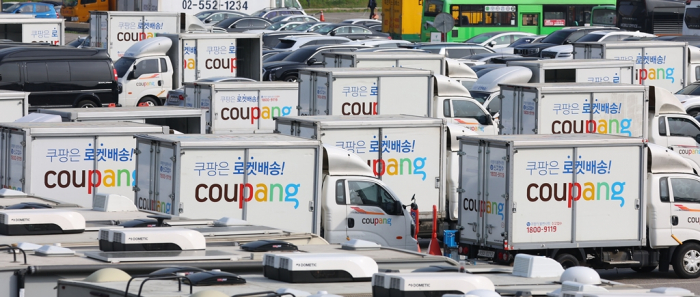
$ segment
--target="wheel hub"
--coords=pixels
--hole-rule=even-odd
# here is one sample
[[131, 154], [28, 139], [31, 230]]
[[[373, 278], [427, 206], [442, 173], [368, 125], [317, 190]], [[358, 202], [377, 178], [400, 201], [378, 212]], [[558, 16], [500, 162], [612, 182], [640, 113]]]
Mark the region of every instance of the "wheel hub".
[[689, 273], [698, 273], [700, 270], [700, 251], [694, 250], [689, 250], [684, 256], [683, 261], [683, 265], [685, 270]]

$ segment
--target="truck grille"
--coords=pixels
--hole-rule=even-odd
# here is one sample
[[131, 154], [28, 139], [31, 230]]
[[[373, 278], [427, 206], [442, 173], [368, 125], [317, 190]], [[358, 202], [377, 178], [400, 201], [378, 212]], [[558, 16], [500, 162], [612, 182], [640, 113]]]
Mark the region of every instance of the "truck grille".
[[515, 49], [514, 52], [515, 54], [524, 55], [522, 56], [529, 55], [536, 55], [539, 51], [539, 49], [537, 48], [526, 48], [524, 49]]
[[681, 34], [683, 26], [683, 14], [659, 13], [654, 13], [652, 22], [653, 26], [653, 34]]
[[552, 59], [556, 58], [557, 52], [545, 51], [544, 50], [541, 54], [541, 57], [544, 58], [548, 58]]

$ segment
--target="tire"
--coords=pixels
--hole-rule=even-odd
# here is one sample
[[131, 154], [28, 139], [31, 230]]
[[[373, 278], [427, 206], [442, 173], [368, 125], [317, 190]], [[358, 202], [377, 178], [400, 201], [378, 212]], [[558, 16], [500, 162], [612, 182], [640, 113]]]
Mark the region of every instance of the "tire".
[[79, 108], [94, 108], [99, 106], [94, 102], [95, 101], [90, 100], [81, 100], [77, 105], [76, 107]]
[[284, 77], [283, 81], [288, 82], [297, 82], [298, 80], [298, 76], [294, 74], [293, 75], [289, 75]]
[[580, 263], [578, 259], [574, 256], [570, 254], [566, 253], [562, 253], [557, 256], [556, 256], [555, 260], [561, 264], [564, 269], [570, 268], [571, 267], [580, 266]]
[[647, 266], [643, 267], [636, 267], [631, 269], [638, 273], [649, 273], [653, 271], [658, 267], [656, 266]]
[[696, 243], [685, 243], [678, 247], [673, 258], [672, 263], [674, 271], [679, 277], [684, 278], [698, 278], [700, 275], [700, 246]]
[[700, 113], [700, 108], [692, 108], [686, 112], [688, 113], [687, 114], [694, 118], [695, 117], [699, 115]]
[[150, 97], [145, 97], [140, 100], [139, 101], [137, 105], [145, 104], [150, 107], [151, 106], [157, 106], [159, 105], [157, 101], [154, 99]]

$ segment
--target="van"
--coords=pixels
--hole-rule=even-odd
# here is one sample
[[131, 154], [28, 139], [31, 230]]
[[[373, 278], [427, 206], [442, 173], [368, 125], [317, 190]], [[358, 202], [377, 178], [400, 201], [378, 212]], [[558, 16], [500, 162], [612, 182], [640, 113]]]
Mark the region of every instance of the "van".
[[29, 99], [30, 110], [39, 107], [98, 107], [118, 102], [118, 91], [116, 74], [111, 59], [105, 50], [93, 49], [78, 49], [39, 47], [15, 47], [0, 50], [0, 89], [30, 92]]

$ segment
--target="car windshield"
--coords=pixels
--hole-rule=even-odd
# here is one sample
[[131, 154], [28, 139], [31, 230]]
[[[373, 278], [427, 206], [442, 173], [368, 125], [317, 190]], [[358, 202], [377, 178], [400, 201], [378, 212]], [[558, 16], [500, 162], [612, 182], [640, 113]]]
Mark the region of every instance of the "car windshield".
[[540, 41], [542, 42], [541, 43], [564, 44], [563, 43], [566, 39], [572, 32], [567, 30], [560, 30], [552, 33]]
[[268, 30], [277, 30], [284, 26], [287, 23], [276, 23], [271, 25], [265, 28]]
[[316, 52], [316, 48], [303, 48], [295, 51], [285, 58], [283, 59], [284, 61], [297, 62], [304, 62], [309, 58]]
[[331, 26], [327, 25], [328, 26], [323, 26], [314, 31], [314, 32], [322, 34], [324, 34], [329, 32], [336, 28], [335, 26]]
[[440, 53], [441, 48], [421, 48], [421, 49], [431, 53], [438, 54]]
[[119, 59], [114, 63], [114, 67], [117, 72], [117, 76], [121, 78], [121, 77], [125, 77], [124, 76], [133, 64], [134, 64], [135, 58], [127, 58], [123, 57]]
[[486, 33], [477, 35], [465, 41], [467, 43], [482, 43], [486, 41], [496, 35], [500, 33], [501, 32], [493, 32], [489, 33]]
[[[63, 0], [62, 5], [65, 6], [69, 7], [73, 7], [77, 5], [78, 0]], [[4, 5], [3, 6], [4, 8]]]
[[198, 19], [203, 21], [209, 16], [213, 14], [213, 12], [204, 11], [196, 14], [195, 15]]
[[678, 91], [676, 94], [683, 95], [700, 95], [700, 84], [690, 84], [690, 85]]
[[284, 52], [275, 54], [270, 56], [262, 61], [267, 62], [281, 61], [292, 53], [294, 53], [290, 51], [286, 52]]
[[313, 23], [303, 23], [305, 24], [300, 24], [292, 29], [294, 31], [299, 31], [303, 32], [305, 31], [314, 25]]
[[491, 93], [486, 92], [474, 91], [470, 91], [472, 98], [476, 100], [482, 104], [484, 104], [491, 94]]
[[292, 47], [296, 42], [296, 40], [282, 39], [280, 39], [280, 42], [273, 48], [278, 49], [287, 49]]
[[18, 3], [16, 4], [15, 4], [7, 8], [6, 11], [10, 12], [15, 10], [19, 8], [22, 4], [23, 3]]
[[287, 15], [279, 15], [281, 16], [277, 16], [270, 19], [271, 22], [274, 23], [282, 21], [285, 18], [289, 16]]
[[603, 38], [606, 35], [604, 34], [588, 34], [584, 36], [577, 40], [577, 42], [596, 42]]

